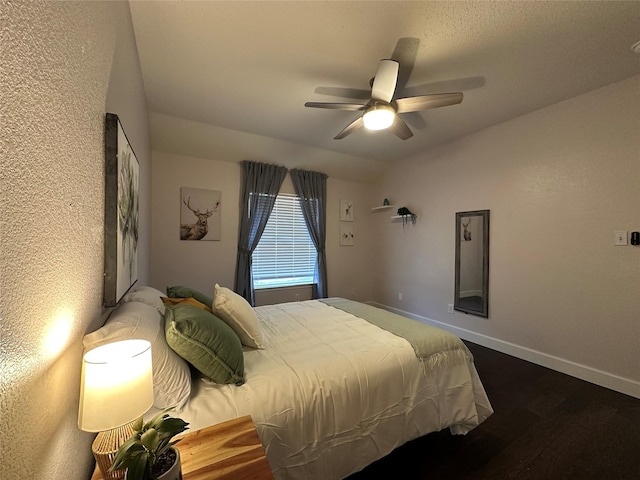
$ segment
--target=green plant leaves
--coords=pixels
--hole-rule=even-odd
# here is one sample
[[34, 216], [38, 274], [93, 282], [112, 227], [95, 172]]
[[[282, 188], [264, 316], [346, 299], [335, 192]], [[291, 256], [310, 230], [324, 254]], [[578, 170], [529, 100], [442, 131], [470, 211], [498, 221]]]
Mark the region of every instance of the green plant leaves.
[[142, 434], [140, 438], [140, 442], [149, 450], [153, 451], [157, 449], [161, 438], [157, 430], [153, 428], [150, 428]]
[[170, 442], [174, 436], [188, 429], [188, 423], [178, 418], [171, 417], [166, 413], [171, 407], [160, 412], [144, 425], [142, 418], [135, 421], [133, 428], [136, 433], [122, 444], [118, 450], [112, 466], [111, 471], [127, 468], [127, 480], [153, 480], [152, 470], [157, 458], [168, 448], [177, 442]]

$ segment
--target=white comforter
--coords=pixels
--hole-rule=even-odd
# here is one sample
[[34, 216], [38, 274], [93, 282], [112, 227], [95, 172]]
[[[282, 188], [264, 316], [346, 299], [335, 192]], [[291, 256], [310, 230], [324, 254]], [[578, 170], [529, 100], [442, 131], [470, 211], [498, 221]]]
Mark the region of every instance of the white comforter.
[[409, 440], [448, 427], [456, 434], [466, 433], [490, 415], [492, 410], [472, 361], [430, 370], [417, 357], [407, 341], [350, 314], [317, 301], [306, 301], [255, 308], [268, 346], [262, 350], [245, 349], [246, 383], [242, 386], [214, 384], [205, 380], [195, 381], [193, 396], [179, 415], [190, 423], [191, 431], [244, 415], [251, 414], [275, 477], [283, 479], [339, 479], [359, 470]]

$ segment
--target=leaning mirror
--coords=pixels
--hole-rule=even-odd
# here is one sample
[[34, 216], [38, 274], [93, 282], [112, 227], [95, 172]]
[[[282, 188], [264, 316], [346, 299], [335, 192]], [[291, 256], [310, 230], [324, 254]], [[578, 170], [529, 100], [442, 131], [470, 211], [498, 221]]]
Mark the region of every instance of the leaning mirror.
[[489, 210], [479, 210], [456, 213], [456, 239], [455, 262], [455, 285], [454, 310], [483, 317], [488, 317], [488, 289], [489, 267]]

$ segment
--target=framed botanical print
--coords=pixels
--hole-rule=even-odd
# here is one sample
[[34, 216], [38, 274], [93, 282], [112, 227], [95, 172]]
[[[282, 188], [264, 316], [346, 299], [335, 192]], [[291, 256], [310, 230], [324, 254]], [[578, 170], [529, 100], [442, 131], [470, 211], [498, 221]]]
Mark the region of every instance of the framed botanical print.
[[106, 307], [114, 307], [137, 280], [137, 253], [139, 229], [139, 164], [117, 115], [107, 112], [105, 123], [105, 196], [104, 263], [105, 267], [104, 280], [104, 303]]

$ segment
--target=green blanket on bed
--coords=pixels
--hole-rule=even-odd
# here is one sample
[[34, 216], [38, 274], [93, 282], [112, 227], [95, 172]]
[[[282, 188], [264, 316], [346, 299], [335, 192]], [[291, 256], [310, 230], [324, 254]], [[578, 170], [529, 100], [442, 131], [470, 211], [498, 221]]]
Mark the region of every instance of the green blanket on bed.
[[417, 356], [423, 361], [428, 363], [430, 367], [434, 368], [441, 365], [449, 365], [461, 363], [472, 358], [471, 353], [460, 339], [454, 335], [446, 331], [373, 306], [341, 298], [319, 299], [322, 302], [368, 321], [376, 326], [405, 339], [411, 344]]

